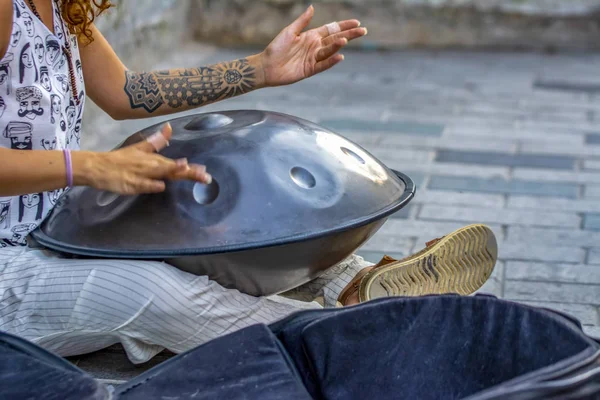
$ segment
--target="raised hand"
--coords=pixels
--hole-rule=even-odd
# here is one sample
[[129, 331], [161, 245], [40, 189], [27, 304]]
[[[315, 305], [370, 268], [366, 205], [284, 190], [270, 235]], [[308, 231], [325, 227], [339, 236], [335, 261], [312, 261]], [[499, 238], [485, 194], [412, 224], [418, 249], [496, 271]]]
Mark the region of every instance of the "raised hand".
[[345, 57], [338, 52], [351, 40], [367, 35], [367, 28], [361, 28], [359, 20], [350, 20], [335, 22], [304, 32], [303, 31], [309, 24], [314, 14], [314, 9], [311, 5], [301, 16], [278, 35], [261, 54], [261, 58], [264, 74], [265, 86], [277, 86], [291, 84], [327, 70], [342, 61]]

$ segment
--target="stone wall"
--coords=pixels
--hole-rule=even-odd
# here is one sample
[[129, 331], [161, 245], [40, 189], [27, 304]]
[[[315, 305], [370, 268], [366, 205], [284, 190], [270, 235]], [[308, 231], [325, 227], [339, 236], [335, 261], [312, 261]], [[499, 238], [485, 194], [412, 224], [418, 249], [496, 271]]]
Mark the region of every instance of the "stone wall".
[[[600, 49], [600, 0], [316, 0], [311, 2], [316, 9], [314, 25], [347, 18], [359, 18], [369, 29], [369, 37], [355, 44], [363, 47], [377, 48], [432, 47], [436, 48], [459, 47], [463, 48], [552, 49]], [[199, 0], [191, 3], [190, 22], [197, 39], [227, 45], [264, 45], [308, 6], [309, 1], [299, 0]]]
[[139, 68], [160, 60], [164, 55], [190, 36], [187, 24], [187, 13], [193, 0], [112, 0], [115, 6], [97, 20], [97, 24], [99, 28], [124, 62], [133, 68]]
[[[168, 58], [174, 49], [178, 48], [184, 42], [190, 39], [190, 32], [185, 22], [191, 0], [113, 0], [114, 7], [97, 19], [96, 24], [121, 59], [128, 68], [146, 70]], [[87, 149], [108, 150], [119, 142], [113, 138], [123, 138], [128, 134], [133, 133], [135, 125], [130, 121], [124, 122], [114, 121], [88, 99], [84, 115], [84, 134], [82, 138], [82, 147]]]

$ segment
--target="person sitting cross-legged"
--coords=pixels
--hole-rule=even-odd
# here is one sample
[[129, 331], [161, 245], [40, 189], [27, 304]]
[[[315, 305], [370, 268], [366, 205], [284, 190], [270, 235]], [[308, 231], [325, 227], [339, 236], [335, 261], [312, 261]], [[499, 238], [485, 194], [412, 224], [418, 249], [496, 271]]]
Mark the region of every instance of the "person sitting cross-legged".
[[[81, 122], [87, 97], [116, 120], [146, 118], [178, 113], [268, 87], [292, 84], [330, 69], [343, 60], [340, 50], [349, 42], [368, 33], [356, 20], [344, 20], [307, 30], [315, 10], [310, 7], [274, 39], [263, 52], [244, 58], [206, 66], [145, 72], [128, 70], [93, 23], [95, 17], [112, 5], [106, 0], [0, 0], [0, 171], [0, 330], [25, 338], [64, 357], [96, 351], [120, 342], [132, 363], [146, 362], [165, 348], [178, 354], [221, 336], [254, 324], [274, 322], [299, 310], [350, 305], [380, 297], [455, 292], [467, 294], [477, 290], [491, 274], [496, 261], [496, 244], [493, 233], [485, 226], [476, 225], [454, 232], [408, 259], [397, 261], [386, 258], [376, 267], [354, 255], [328, 270], [324, 275], [282, 296], [255, 297], [224, 287], [205, 276], [192, 275], [161, 262], [132, 260], [72, 259], [47, 249], [34, 248], [27, 236], [49, 215], [66, 187], [85, 186], [124, 195], [160, 193], [165, 190], [165, 181], [182, 180], [210, 183], [212, 178], [204, 166], [189, 164], [186, 159], [174, 160], [158, 155], [173, 135], [168, 125], [145, 141], [110, 152], [81, 151], [80, 134], [91, 134]], [[322, 298], [322, 304], [311, 300]]]

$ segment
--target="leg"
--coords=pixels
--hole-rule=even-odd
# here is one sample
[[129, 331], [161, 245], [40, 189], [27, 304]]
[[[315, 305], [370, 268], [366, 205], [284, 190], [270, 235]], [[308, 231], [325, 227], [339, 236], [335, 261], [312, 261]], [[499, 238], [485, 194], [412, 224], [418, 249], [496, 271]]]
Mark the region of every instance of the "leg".
[[[121, 341], [132, 361], [143, 363], [165, 348], [177, 353], [184, 351], [217, 337], [255, 323], [271, 323], [302, 309], [320, 308], [317, 304], [297, 301], [279, 296], [257, 298], [224, 288], [207, 278], [189, 274], [162, 263], [120, 260], [66, 260], [49, 251], [7, 248], [0, 253], [0, 329], [24, 337], [64, 356], [92, 352]], [[473, 292], [483, 284], [493, 269], [497, 254], [496, 242], [490, 230], [482, 226], [471, 226], [455, 232], [405, 260], [388, 262], [371, 268], [360, 257], [352, 257], [300, 290], [322, 290], [326, 305], [333, 306], [340, 296], [342, 305], [353, 304], [344, 300], [353, 296], [362, 301], [384, 296], [416, 296], [429, 294]]]
[[180, 353], [217, 337], [256, 323], [271, 323], [302, 309], [321, 308], [315, 303], [308, 303], [279, 298], [257, 298], [224, 288], [207, 278], [189, 274], [159, 262], [116, 260], [81, 260], [65, 259], [52, 252], [22, 248], [7, 248], [0, 251], [0, 329], [27, 339], [62, 356], [76, 355], [96, 351], [116, 343], [122, 343], [130, 359], [136, 363], [145, 362], [164, 349]]
[[342, 305], [352, 305], [378, 298], [394, 296], [419, 296], [437, 294], [454, 293], [466, 296], [477, 291], [491, 275], [496, 263], [498, 254], [497, 242], [492, 230], [484, 225], [476, 224], [461, 228], [441, 238], [429, 241], [424, 249], [399, 261], [386, 256], [377, 265], [363, 269], [342, 292], [339, 300]]
[[322, 275], [314, 280], [283, 294], [283, 296], [302, 301], [306, 301], [310, 302], [319, 297], [323, 297], [323, 305], [326, 307], [336, 307], [339, 296], [342, 292], [361, 270], [371, 267], [373, 264], [366, 261], [361, 257], [354, 254], [349, 257], [328, 270]]
[[366, 262], [360, 257], [353, 256], [334, 267], [321, 277], [284, 295], [309, 302], [318, 296], [323, 296], [325, 307], [352, 305], [382, 297], [399, 296], [419, 296], [433, 294], [455, 293], [466, 295], [473, 293], [479, 289], [491, 275], [497, 260], [497, 241], [492, 231], [486, 225], [470, 225], [453, 232], [442, 238], [433, 240], [422, 250], [399, 261], [386, 256], [376, 266]]

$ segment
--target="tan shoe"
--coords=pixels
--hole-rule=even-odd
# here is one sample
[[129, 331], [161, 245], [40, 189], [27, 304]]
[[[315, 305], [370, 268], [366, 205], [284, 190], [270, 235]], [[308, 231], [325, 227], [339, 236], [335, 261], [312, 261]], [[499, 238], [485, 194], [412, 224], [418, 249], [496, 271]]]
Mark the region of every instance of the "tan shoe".
[[492, 273], [497, 260], [497, 243], [494, 233], [486, 225], [470, 225], [441, 238], [428, 242], [423, 250], [399, 261], [386, 256], [374, 267], [361, 271], [340, 294], [338, 302], [345, 305], [349, 297], [358, 293], [359, 301], [363, 302], [383, 297], [398, 296], [418, 296], [451, 293], [466, 295], [474, 293], [485, 283]]

